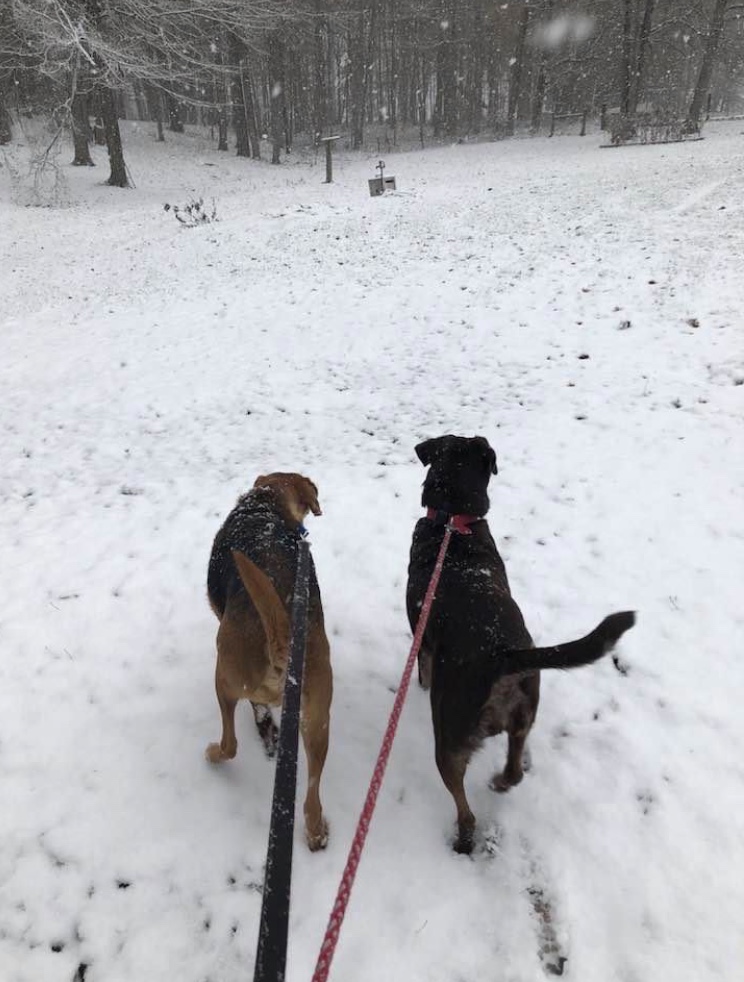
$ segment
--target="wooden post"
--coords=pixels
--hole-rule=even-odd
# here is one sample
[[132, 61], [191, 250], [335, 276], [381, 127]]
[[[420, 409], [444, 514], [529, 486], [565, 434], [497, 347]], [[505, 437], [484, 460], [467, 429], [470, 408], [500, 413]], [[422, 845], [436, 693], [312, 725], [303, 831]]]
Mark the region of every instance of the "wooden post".
[[554, 110], [551, 115], [551, 124], [550, 128], [549, 137], [554, 137], [555, 123], [556, 115]]
[[604, 132], [607, 128], [607, 107], [606, 103], [602, 103], [600, 110], [600, 130]]
[[332, 144], [329, 140], [325, 141], [326, 147], [326, 178], [325, 183], [332, 183], [333, 178], [332, 165]]
[[585, 109], [582, 114], [582, 120], [580, 134], [582, 137], [586, 135], [587, 110]]
[[331, 136], [320, 138], [319, 142], [324, 143], [325, 147], [326, 177], [324, 182], [329, 184], [333, 182], [332, 157], [332, 144], [341, 137], [338, 135]]

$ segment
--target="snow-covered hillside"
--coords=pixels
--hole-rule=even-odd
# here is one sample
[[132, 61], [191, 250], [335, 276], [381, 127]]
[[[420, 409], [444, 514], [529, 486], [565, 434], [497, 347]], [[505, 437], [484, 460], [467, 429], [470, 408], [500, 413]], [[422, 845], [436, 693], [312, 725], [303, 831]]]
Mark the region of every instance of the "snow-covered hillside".
[[[273, 774], [245, 706], [239, 716], [239, 757], [218, 770], [205, 763], [203, 749], [220, 734], [213, 678], [215, 621], [205, 599], [206, 565], [213, 535], [240, 492], [267, 470], [299, 470], [317, 481], [324, 517], [311, 520], [313, 549], [326, 608], [335, 676], [331, 745], [322, 791], [332, 833], [327, 851], [310, 855], [297, 828], [288, 981], [309, 980], [410, 639], [404, 609], [407, 555], [424, 473], [412, 451], [417, 441], [446, 432], [487, 435], [499, 455], [489, 520], [529, 626], [539, 644], [579, 637], [611, 610], [637, 608], [640, 621], [622, 643], [625, 677], [606, 664], [546, 678], [532, 743], [533, 770], [509, 796], [495, 797], [485, 783], [505, 751], [501, 739], [490, 742], [468, 771], [468, 790], [481, 835], [472, 859], [451, 853], [454, 808], [435, 768], [427, 696], [416, 687], [409, 696], [333, 967], [333, 982], [534, 982], [559, 958], [571, 982], [735, 982], [744, 962], [744, 661], [741, 657], [744, 451], [744, 140], [741, 123], [710, 125], [702, 143], [601, 150], [599, 135], [461, 146], [387, 156], [399, 192], [371, 200], [366, 187], [376, 162], [339, 154], [334, 185], [324, 185], [322, 163], [307, 157], [278, 167], [241, 161], [191, 134], [162, 146], [143, 125], [124, 131], [136, 191], [105, 188], [106, 167], [69, 171], [71, 205], [63, 210], [21, 208], [0, 168], [0, 980], [22, 982], [237, 982], [252, 976]], [[162, 208], [200, 196], [215, 201], [220, 222], [185, 230]]]

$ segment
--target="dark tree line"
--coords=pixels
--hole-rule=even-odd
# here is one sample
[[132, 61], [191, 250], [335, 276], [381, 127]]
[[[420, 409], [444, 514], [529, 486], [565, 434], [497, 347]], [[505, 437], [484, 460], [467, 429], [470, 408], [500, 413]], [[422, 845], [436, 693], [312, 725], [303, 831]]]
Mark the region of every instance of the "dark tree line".
[[539, 132], [545, 112], [599, 114], [604, 107], [628, 116], [643, 108], [684, 116], [696, 124], [709, 107], [723, 111], [739, 111], [744, 71], [744, 0], [369, 0], [207, 0], [184, 3], [173, 0], [0, 0], [0, 143], [12, 139], [12, 114], [52, 113], [71, 129], [76, 165], [91, 165], [88, 142], [97, 136], [109, 146], [112, 185], [127, 185], [118, 121], [124, 115], [155, 121], [160, 139], [190, 123], [213, 125], [220, 150], [232, 145], [239, 156], [259, 157], [267, 140], [275, 163], [301, 133], [306, 142], [340, 131], [355, 149], [371, 138], [395, 145], [404, 132], [426, 140], [512, 135], [521, 128]]

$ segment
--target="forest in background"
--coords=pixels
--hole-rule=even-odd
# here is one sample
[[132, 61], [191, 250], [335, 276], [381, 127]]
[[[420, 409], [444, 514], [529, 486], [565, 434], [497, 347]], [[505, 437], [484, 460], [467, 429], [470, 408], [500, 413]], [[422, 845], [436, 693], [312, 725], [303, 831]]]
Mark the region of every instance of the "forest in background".
[[10, 143], [26, 119], [47, 118], [54, 141], [69, 133], [77, 166], [93, 165], [88, 147], [93, 139], [108, 146], [112, 185], [128, 186], [119, 123], [122, 118], [153, 121], [160, 140], [188, 125], [212, 126], [218, 148], [256, 159], [268, 151], [275, 164], [295, 145], [313, 145], [325, 136], [340, 135], [352, 150], [376, 143], [387, 150], [401, 143], [509, 137], [517, 132], [540, 133], [554, 116], [606, 119], [607, 114], [631, 119], [642, 113], [683, 120], [694, 130], [705, 116], [744, 112], [744, 2], [738, 0], [262, 0], [0, 0], [0, 144]]

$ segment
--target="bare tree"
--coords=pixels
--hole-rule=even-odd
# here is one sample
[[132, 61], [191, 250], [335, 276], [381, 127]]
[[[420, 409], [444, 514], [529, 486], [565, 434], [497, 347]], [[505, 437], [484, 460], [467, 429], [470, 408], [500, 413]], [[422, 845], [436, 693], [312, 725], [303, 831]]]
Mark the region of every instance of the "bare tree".
[[724, 37], [724, 16], [744, 5], [744, 0], [429, 0], [210, 0], [208, 4], [157, 0], [0, 0], [0, 90], [7, 105], [0, 109], [0, 139], [9, 140], [9, 108], [44, 109], [71, 126], [77, 165], [89, 164], [87, 119], [100, 114], [111, 154], [112, 183], [119, 185], [126, 175], [116, 106], [123, 107], [123, 93], [134, 94], [140, 116], [156, 120], [160, 139], [168, 123], [175, 131], [198, 121], [218, 124], [219, 147], [226, 148], [231, 125], [238, 155], [259, 157], [263, 127], [269, 127], [275, 162], [297, 131], [312, 137], [346, 127], [352, 147], [360, 148], [371, 124], [379, 138], [395, 142], [405, 126], [425, 144], [428, 127], [447, 139], [484, 131], [514, 133], [519, 118], [528, 117], [536, 133], [546, 103], [561, 112], [598, 111], [603, 103], [632, 115], [642, 102], [653, 107], [685, 109], [693, 123], [700, 117], [709, 93], [735, 101], [744, 75], [744, 58], [735, 46], [734, 30]]
[[514, 135], [524, 72], [525, 52], [527, 33], [530, 19], [531, 9], [529, 0], [524, 0], [520, 13], [516, 44], [511, 64], [509, 87], [507, 117], [507, 134]]
[[4, 93], [2, 87], [0, 87], [0, 145], [4, 145], [10, 143], [12, 136], [12, 127], [10, 114], [7, 108]]
[[636, 113], [643, 89], [648, 50], [650, 42], [653, 17], [656, 0], [643, 0], [643, 13], [640, 23], [636, 45], [635, 68], [631, 81], [628, 112]]
[[699, 128], [700, 119], [704, 103], [709, 92], [714, 66], [724, 29], [725, 16], [730, 0], [715, 0], [715, 4], [712, 14], [708, 32], [704, 44], [703, 57], [693, 95], [688, 112], [688, 124], [695, 129]]

